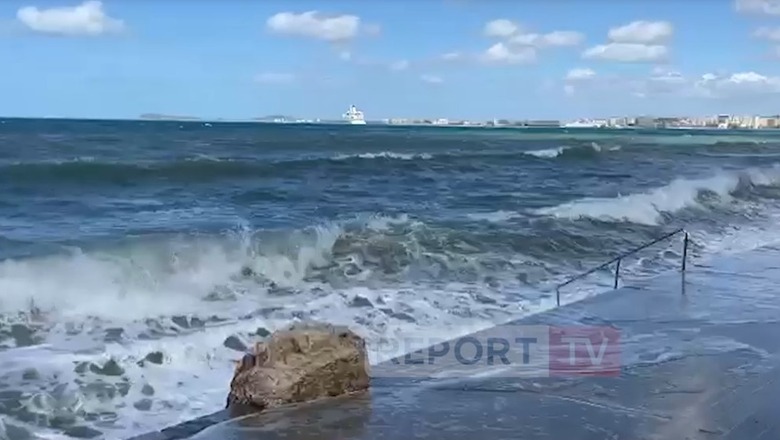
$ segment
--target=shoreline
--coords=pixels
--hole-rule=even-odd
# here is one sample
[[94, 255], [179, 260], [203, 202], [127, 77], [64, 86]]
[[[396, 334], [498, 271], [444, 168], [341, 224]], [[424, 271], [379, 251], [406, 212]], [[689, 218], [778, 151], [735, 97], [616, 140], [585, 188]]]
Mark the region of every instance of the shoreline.
[[[391, 123], [380, 120], [366, 120], [366, 124], [357, 126], [413, 128], [421, 127], [432, 128], [489, 129], [536, 130], [570, 130], [586, 132], [650, 130], [663, 131], [688, 131], [724, 133], [742, 132], [780, 133], [780, 126], [774, 127], [744, 127], [724, 128], [703, 126], [587, 126], [502, 124], [498, 125], [473, 123], [469, 124], [404, 123]], [[204, 118], [194, 117], [170, 118], [109, 118], [87, 117], [82, 118], [72, 117], [26, 117], [0, 116], [0, 121], [34, 121], [39, 120], [72, 122], [76, 121], [111, 122], [153, 122], [166, 123], [175, 122], [187, 124], [243, 124], [309, 126], [313, 125], [332, 126], [355, 126], [344, 121], [336, 120], [322, 120], [318, 122], [312, 120], [279, 122], [253, 119]]]

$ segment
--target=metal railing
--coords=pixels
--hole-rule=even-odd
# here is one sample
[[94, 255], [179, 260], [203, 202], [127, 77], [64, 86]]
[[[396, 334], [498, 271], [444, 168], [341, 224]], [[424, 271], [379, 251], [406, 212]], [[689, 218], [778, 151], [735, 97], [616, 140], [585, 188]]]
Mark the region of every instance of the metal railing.
[[669, 239], [681, 233], [684, 234], [683, 243], [683, 252], [681, 264], [681, 271], [684, 273], [686, 269], [686, 265], [689, 237], [688, 233], [682, 228], [680, 228], [655, 239], [620, 255], [596, 267], [572, 277], [556, 286], [556, 304], [560, 307], [560, 289], [576, 281], [616, 263], [614, 283], [614, 289], [618, 289], [618, 284], [621, 261], [625, 258], [658, 243]]

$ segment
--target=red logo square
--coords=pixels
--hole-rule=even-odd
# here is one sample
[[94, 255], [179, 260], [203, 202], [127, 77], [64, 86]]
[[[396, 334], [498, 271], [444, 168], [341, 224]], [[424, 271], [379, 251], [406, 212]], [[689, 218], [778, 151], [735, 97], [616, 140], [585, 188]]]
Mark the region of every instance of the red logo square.
[[549, 371], [551, 376], [619, 376], [621, 367], [620, 340], [620, 331], [612, 327], [602, 326], [573, 326], [569, 327], [549, 327]]

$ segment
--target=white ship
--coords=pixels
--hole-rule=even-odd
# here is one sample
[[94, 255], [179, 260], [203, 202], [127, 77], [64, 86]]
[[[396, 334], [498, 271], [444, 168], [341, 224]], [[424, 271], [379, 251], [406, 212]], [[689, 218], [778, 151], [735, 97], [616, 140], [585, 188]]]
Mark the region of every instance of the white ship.
[[354, 125], [365, 125], [366, 123], [363, 112], [357, 109], [355, 105], [351, 105], [348, 111], [343, 115], [343, 119], [348, 123]]

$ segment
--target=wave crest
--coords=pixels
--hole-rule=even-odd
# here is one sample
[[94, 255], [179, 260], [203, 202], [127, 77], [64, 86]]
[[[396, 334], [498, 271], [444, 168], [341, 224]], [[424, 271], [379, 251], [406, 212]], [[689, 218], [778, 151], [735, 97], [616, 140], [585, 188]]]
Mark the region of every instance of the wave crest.
[[591, 142], [589, 145], [575, 146], [563, 146], [555, 148], [527, 151], [523, 153], [525, 154], [541, 158], [575, 157], [591, 157], [597, 154], [607, 151], [619, 151], [622, 146], [616, 145], [611, 147], [605, 148], [595, 142]]
[[536, 210], [536, 214], [574, 220], [584, 218], [617, 222], [628, 222], [647, 225], [658, 225], [662, 223], [666, 215], [688, 208], [708, 209], [713, 203], [727, 202], [734, 197], [747, 197], [757, 187], [772, 187], [780, 183], [780, 165], [776, 164], [772, 168], [762, 169], [751, 169], [740, 172], [721, 172], [709, 178], [699, 179], [677, 179], [664, 186], [646, 192], [607, 198], [585, 198], [551, 207]]
[[383, 151], [384, 152], [372, 153], [368, 152], [366, 153], [344, 154], [340, 154], [333, 157], [333, 160], [344, 161], [342, 160], [357, 159], [383, 159], [406, 160], [428, 160], [433, 158], [433, 155], [428, 153], [402, 153]]

